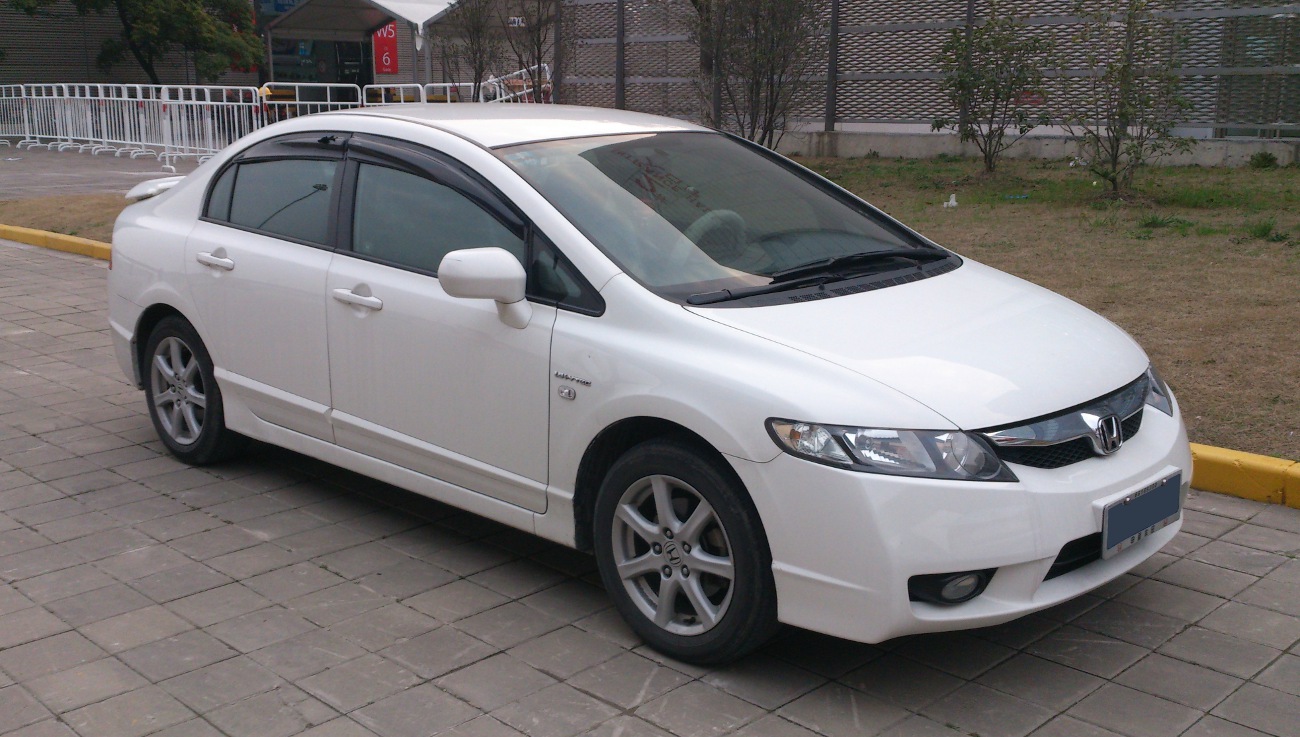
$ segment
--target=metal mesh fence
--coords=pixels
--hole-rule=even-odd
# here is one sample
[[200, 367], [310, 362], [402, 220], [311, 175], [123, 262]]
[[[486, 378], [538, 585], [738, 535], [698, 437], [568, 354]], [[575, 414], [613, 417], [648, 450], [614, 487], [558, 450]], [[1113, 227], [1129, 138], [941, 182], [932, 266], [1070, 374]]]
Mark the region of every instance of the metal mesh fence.
[[[1190, 104], [1181, 124], [1219, 136], [1300, 136], [1300, 4], [1265, 4], [1240, 0], [1167, 0], [1160, 14], [1171, 21], [1181, 42], [1176, 53], [1182, 94]], [[954, 112], [940, 90], [936, 56], [948, 33], [964, 27], [969, 10], [977, 17], [988, 11], [988, 0], [938, 0], [921, 4], [897, 0], [840, 0], [834, 124], [923, 124]], [[698, 119], [704, 107], [698, 75], [699, 53], [689, 34], [694, 10], [689, 0], [621, 0], [625, 3], [626, 103], [631, 110]], [[615, 93], [615, 19], [618, 0], [566, 0], [564, 33], [569, 51], [564, 78], [566, 101], [612, 107]], [[1063, 70], [1049, 82], [1048, 99], [1064, 100], [1082, 93], [1082, 77], [1086, 72], [1086, 48], [1075, 38], [1082, 22], [1078, 0], [1029, 0], [1014, 5], [1032, 33], [1049, 40]], [[825, 117], [828, 65], [824, 62], [810, 74], [810, 86], [795, 117], [820, 123]], [[1085, 0], [1082, 11], [1104, 10], [1108, 3], [1103, 0]], [[818, 4], [829, 25], [830, 0], [810, 0]], [[809, 41], [825, 45], [825, 37]]]

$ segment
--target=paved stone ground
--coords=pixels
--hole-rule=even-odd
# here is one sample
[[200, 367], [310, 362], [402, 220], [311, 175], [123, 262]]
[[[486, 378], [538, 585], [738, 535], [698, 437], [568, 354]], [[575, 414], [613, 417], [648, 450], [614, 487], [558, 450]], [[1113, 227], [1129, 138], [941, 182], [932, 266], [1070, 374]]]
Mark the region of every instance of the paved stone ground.
[[[107, 153], [96, 156], [89, 153], [18, 149], [11, 146], [0, 146], [0, 200], [21, 199], [58, 195], [116, 192], [124, 193], [136, 184], [154, 178], [173, 176], [171, 172], [163, 170], [159, 161], [153, 158], [116, 157]], [[187, 174], [197, 166], [192, 158], [177, 161], [177, 174]]]
[[666, 661], [637, 642], [612, 611], [588, 557], [297, 455], [262, 447], [243, 461], [203, 470], [187, 468], [168, 457], [154, 437], [140, 394], [122, 382], [104, 325], [104, 263], [0, 241], [0, 734], [29, 736], [140, 737], [416, 736], [439, 733], [467, 737], [535, 736], [846, 737], [852, 735], [1223, 736], [1300, 734], [1300, 511], [1194, 493], [1183, 532], [1166, 552], [1099, 592], [1005, 626], [965, 633], [907, 638], [872, 647], [792, 630], [733, 668], [709, 670]]

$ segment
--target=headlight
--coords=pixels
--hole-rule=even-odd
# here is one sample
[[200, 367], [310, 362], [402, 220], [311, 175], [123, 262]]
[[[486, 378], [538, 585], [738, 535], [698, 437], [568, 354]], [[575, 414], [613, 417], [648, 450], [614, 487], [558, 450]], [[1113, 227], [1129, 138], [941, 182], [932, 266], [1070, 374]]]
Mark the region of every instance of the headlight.
[[871, 473], [971, 481], [1016, 481], [1014, 474], [1002, 463], [988, 443], [978, 436], [958, 431], [927, 431], [861, 428], [772, 419], [768, 421], [769, 432], [783, 450], [799, 457], [845, 468]]
[[1173, 416], [1172, 396], [1168, 386], [1158, 374], [1153, 366], [1149, 366], [1147, 371], [1148, 387], [1145, 403], [1169, 416]]

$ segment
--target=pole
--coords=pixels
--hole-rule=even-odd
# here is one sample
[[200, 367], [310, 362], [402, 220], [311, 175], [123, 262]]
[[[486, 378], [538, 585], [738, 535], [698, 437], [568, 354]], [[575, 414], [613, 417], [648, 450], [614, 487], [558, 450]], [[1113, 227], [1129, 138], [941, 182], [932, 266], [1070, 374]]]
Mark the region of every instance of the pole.
[[272, 34], [270, 30], [267, 30], [265, 35], [266, 45], [266, 77], [265, 82], [270, 82], [274, 81], [274, 64], [273, 53]]
[[837, 112], [838, 59], [840, 7], [840, 0], [831, 0], [830, 21], [828, 44], [828, 59], [824, 131], [829, 132], [835, 131]]
[[625, 44], [626, 40], [625, 15], [625, 0], [618, 0], [616, 6], [615, 71], [615, 93], [614, 108], [619, 109], [626, 109], [625, 90]]
[[563, 14], [564, 2], [560, 0], [556, 5], [554, 24], [554, 58], [555, 62], [552, 80], [551, 102], [556, 103], [562, 103], [561, 94], [562, 85], [565, 68], [565, 62], [564, 45], [565, 39], [563, 31], [564, 16]]
[[411, 21], [409, 24], [411, 32], [412, 42], [415, 50], [412, 56], [412, 82], [416, 84], [421, 84], [419, 68], [419, 52], [422, 46], [422, 42], [417, 25]]
[[432, 65], [432, 57], [433, 35], [431, 32], [425, 33], [432, 30], [426, 26], [421, 29], [421, 35], [424, 45], [424, 54], [427, 83], [434, 83]]
[[[965, 57], [963, 61], [964, 71], [969, 76], [972, 61], [972, 49], [975, 20], [975, 8], [976, 0], [967, 0], [965, 26]], [[970, 112], [968, 103], [963, 96], [959, 111], [959, 121], [961, 129], [965, 131], [965, 127], [970, 121]]]

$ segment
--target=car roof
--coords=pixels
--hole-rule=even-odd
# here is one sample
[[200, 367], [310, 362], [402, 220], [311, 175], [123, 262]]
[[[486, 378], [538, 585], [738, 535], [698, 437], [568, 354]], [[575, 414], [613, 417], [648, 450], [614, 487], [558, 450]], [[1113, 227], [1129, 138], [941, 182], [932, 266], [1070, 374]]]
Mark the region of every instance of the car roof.
[[336, 114], [372, 116], [406, 120], [435, 127], [490, 148], [528, 142], [593, 136], [682, 131], [707, 132], [707, 128], [676, 119], [614, 109], [566, 105], [490, 103], [419, 103], [360, 108], [340, 111]]

